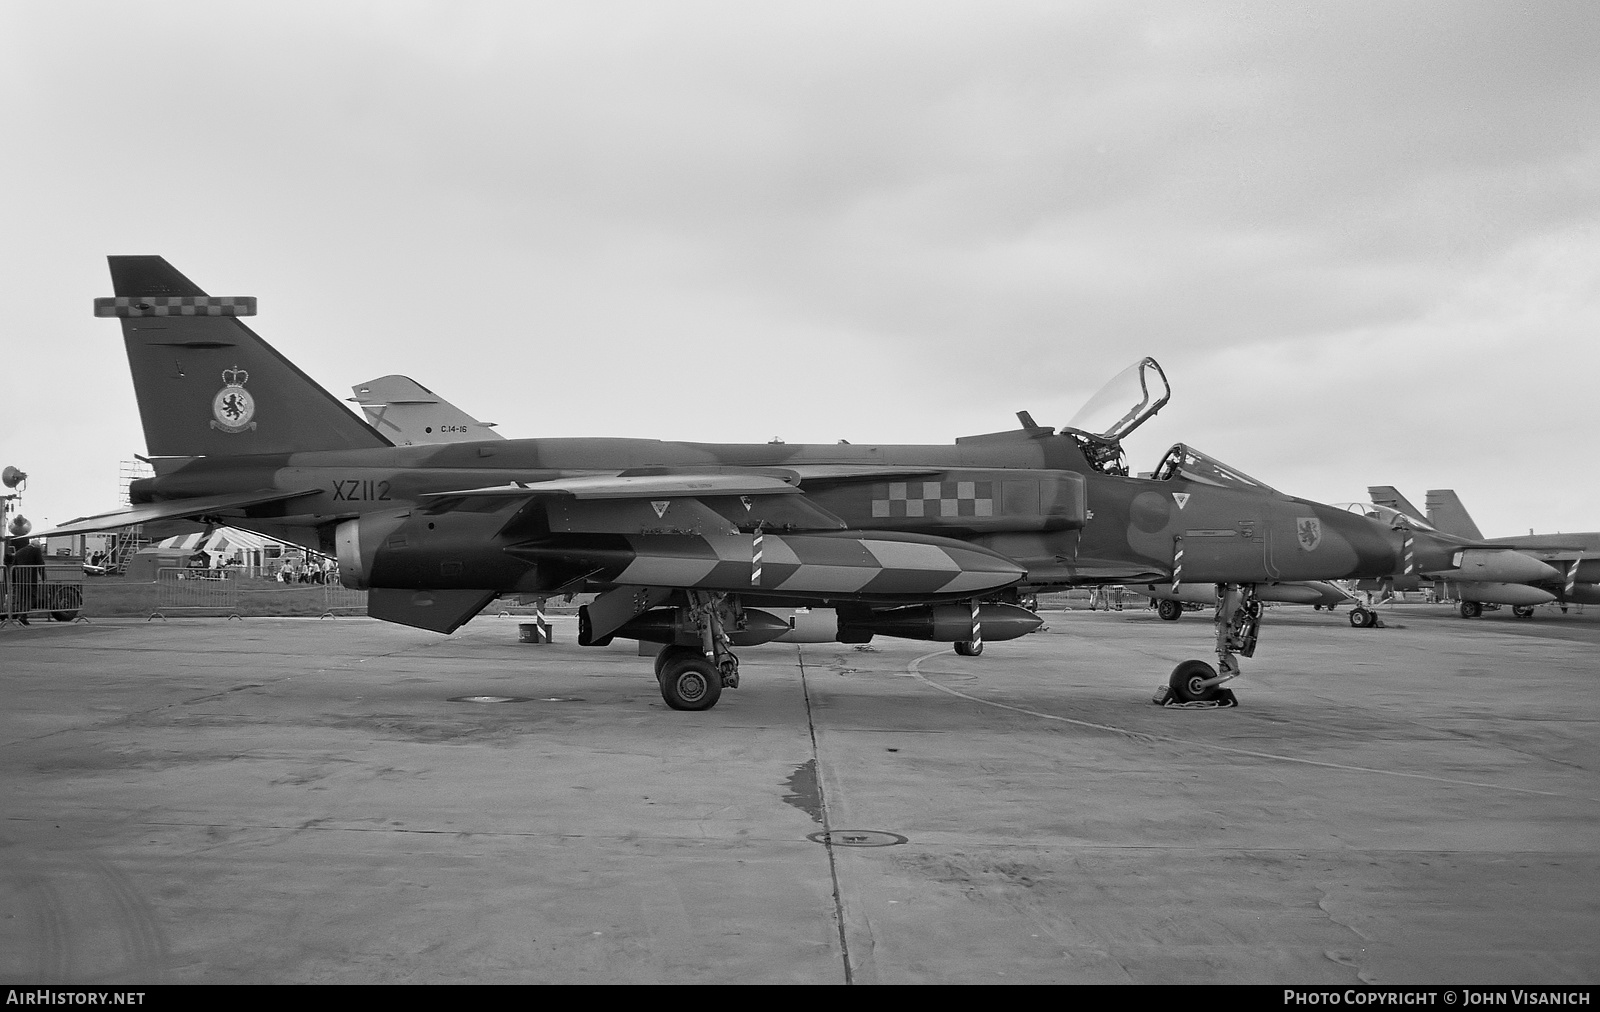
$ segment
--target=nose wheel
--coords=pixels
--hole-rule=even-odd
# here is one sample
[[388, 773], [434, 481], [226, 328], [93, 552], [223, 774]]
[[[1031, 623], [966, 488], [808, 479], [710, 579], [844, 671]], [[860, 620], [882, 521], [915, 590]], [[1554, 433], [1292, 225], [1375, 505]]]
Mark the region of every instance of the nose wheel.
[[1237, 657], [1253, 656], [1259, 632], [1262, 607], [1253, 585], [1218, 585], [1218, 605], [1215, 617], [1217, 667], [1199, 659], [1181, 662], [1170, 675], [1168, 685], [1172, 698], [1181, 703], [1220, 701], [1223, 695], [1222, 684], [1241, 675]]

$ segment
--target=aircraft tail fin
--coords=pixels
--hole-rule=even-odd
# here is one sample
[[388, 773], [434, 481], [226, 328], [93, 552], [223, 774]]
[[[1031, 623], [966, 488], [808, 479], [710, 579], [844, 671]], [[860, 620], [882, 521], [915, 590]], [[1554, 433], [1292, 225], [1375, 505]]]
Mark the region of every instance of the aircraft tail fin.
[[505, 438], [493, 430], [495, 423], [479, 421], [414, 380], [403, 375], [389, 375], [355, 385], [352, 389], [355, 396], [348, 399], [360, 406], [371, 426], [399, 445], [473, 441]]
[[1454, 490], [1430, 490], [1426, 492], [1427, 518], [1434, 527], [1446, 533], [1475, 540], [1483, 540], [1483, 536]]
[[254, 313], [254, 299], [210, 296], [159, 256], [110, 256], [109, 261], [115, 298], [96, 300], [95, 315], [120, 318], [149, 455], [155, 457], [289, 453], [298, 451], [366, 448], [394, 445], [346, 408], [237, 318]]
[[1376, 505], [1383, 506], [1397, 510], [1416, 519], [1425, 519], [1424, 514], [1413, 505], [1393, 486], [1369, 486], [1368, 491], [1371, 501]]

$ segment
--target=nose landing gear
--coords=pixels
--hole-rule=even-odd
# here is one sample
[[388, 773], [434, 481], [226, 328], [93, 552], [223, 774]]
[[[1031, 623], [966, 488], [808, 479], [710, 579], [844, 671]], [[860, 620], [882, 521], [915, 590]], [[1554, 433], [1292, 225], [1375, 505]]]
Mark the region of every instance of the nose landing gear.
[[1180, 703], [1219, 702], [1233, 694], [1220, 686], [1242, 674], [1237, 658], [1254, 656], [1263, 608], [1253, 585], [1218, 584], [1218, 610], [1215, 615], [1217, 668], [1202, 660], [1188, 660], [1178, 665], [1169, 677], [1168, 688], [1172, 697]]

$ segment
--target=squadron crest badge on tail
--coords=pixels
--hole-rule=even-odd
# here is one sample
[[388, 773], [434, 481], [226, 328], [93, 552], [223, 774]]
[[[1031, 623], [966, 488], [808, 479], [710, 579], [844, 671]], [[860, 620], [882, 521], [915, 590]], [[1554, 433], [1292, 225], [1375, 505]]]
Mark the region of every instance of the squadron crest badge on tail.
[[214, 419], [211, 423], [211, 427], [227, 433], [234, 434], [257, 428], [253, 419], [255, 408], [253, 398], [244, 386], [249, 377], [249, 373], [236, 367], [223, 371], [222, 375], [225, 385], [213, 398], [212, 408]]
[[1322, 536], [1322, 530], [1320, 520], [1314, 517], [1296, 517], [1298, 545], [1307, 552], [1315, 550], [1320, 543]]

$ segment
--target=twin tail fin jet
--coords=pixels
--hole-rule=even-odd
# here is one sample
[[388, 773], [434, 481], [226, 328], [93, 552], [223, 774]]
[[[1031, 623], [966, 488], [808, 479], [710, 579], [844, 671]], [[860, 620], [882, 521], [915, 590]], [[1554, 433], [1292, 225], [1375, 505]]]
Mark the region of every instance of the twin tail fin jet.
[[665, 644], [655, 663], [663, 697], [675, 709], [707, 709], [740, 680], [736, 648], [799, 631], [767, 609], [832, 610], [822, 634], [847, 643], [887, 636], [955, 643], [964, 654], [1033, 631], [1041, 620], [1016, 604], [1023, 591], [1101, 583], [1203, 584], [1216, 592], [1216, 667], [1200, 659], [1181, 663], [1168, 680], [1180, 699], [1213, 699], [1255, 648], [1261, 617], [1261, 588], [1288, 582], [1386, 576], [1396, 571], [1400, 538], [1387, 526], [1361, 515], [1285, 495], [1190, 447], [1175, 445], [1149, 480], [1128, 475], [1120, 440], [1157, 412], [1171, 394], [1159, 365], [1145, 358], [1116, 378], [1060, 432], [1021, 414], [1022, 428], [961, 438], [952, 445], [716, 444], [621, 438], [499, 439], [404, 445], [354, 415], [246, 326], [254, 300], [210, 296], [157, 255], [109, 257], [115, 296], [96, 302], [96, 312], [121, 324], [155, 476], [132, 484], [133, 509], [75, 521], [60, 532], [109, 529], [140, 518], [189, 517], [250, 529], [339, 555], [342, 582], [368, 591], [369, 614], [382, 619], [449, 634], [498, 596], [598, 595], [580, 611], [580, 644], [599, 645], [618, 637]]
[[1464, 618], [1480, 617], [1485, 607], [1509, 605], [1517, 617], [1530, 618], [1539, 604], [1600, 603], [1600, 533], [1528, 536], [1485, 539], [1453, 490], [1427, 491], [1427, 518], [1393, 486], [1370, 486], [1368, 492], [1373, 504], [1362, 507], [1403, 534], [1404, 561], [1401, 573], [1359, 585], [1361, 589], [1386, 593], [1419, 589], [1429, 583], [1437, 599], [1457, 602]]

